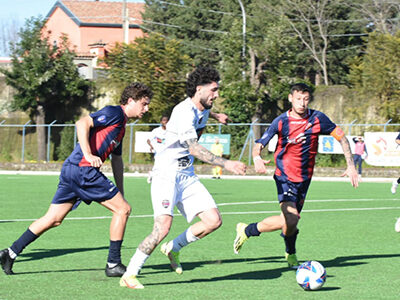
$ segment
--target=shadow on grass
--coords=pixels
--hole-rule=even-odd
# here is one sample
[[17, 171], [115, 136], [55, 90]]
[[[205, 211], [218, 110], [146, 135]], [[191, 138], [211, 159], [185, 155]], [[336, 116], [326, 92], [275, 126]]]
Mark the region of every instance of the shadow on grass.
[[22, 262], [34, 260], [38, 260], [46, 258], [55, 257], [76, 253], [94, 251], [104, 250], [108, 250], [109, 246], [101, 246], [103, 247], [84, 248], [80, 248], [60, 249], [33, 249], [26, 253], [22, 253], [16, 261], [17, 262]]
[[[229, 280], [268, 280], [277, 278], [281, 276], [283, 272], [291, 272], [295, 271], [286, 267], [279, 268], [235, 273], [222, 276], [187, 280], [172, 281], [157, 283], [147, 283], [148, 286], [167, 285], [185, 283], [198, 283]], [[400, 254], [380, 254], [348, 256], [337, 257], [331, 260], [319, 261], [325, 268], [336, 267], [349, 267], [368, 263], [367, 260], [374, 259], [380, 259], [400, 257]], [[264, 257], [262, 258], [238, 259], [234, 259], [202, 262], [182, 263], [183, 271], [189, 271], [203, 266], [209, 264], [219, 264], [242, 263], [285, 263], [282, 257]], [[146, 268], [147, 269], [166, 270], [170, 269], [169, 265], [154, 265]], [[329, 287], [319, 290], [322, 291], [330, 291], [340, 289], [340, 287]], [[154, 273], [155, 272], [145, 272], [144, 276]]]

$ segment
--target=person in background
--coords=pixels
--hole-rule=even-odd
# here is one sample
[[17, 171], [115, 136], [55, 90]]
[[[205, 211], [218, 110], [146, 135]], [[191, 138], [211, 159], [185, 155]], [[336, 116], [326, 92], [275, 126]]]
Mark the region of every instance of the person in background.
[[[160, 126], [152, 130], [149, 139], [147, 139], [147, 144], [149, 145], [151, 153], [155, 154], [162, 148], [165, 143], [165, 138], [167, 131], [167, 130], [166, 126], [169, 120], [169, 117], [165, 115], [164, 114], [161, 118], [160, 122]], [[152, 179], [152, 171], [150, 171], [147, 180], [148, 183], [151, 183]]]
[[358, 136], [359, 137], [354, 137], [353, 140], [355, 144], [355, 148], [353, 157], [355, 166], [358, 171], [359, 178], [361, 178], [362, 174], [362, 162], [367, 158], [368, 154], [366, 146], [364, 141], [362, 137]]
[[[400, 176], [399, 178], [394, 180], [392, 184], [391, 190], [392, 194], [395, 194], [398, 186], [400, 182]], [[398, 144], [397, 147], [400, 145], [400, 131], [398, 135], [396, 138], [395, 142]], [[400, 227], [400, 217], [398, 221], [399, 225], [399, 229]]]
[[[214, 143], [211, 147], [211, 153], [212, 153], [219, 157], [222, 157], [223, 153], [223, 145], [219, 143], [221, 142], [217, 136]], [[215, 179], [220, 179], [222, 174], [222, 167], [217, 165], [218, 166], [214, 166], [212, 170], [213, 175], [212, 178]]]

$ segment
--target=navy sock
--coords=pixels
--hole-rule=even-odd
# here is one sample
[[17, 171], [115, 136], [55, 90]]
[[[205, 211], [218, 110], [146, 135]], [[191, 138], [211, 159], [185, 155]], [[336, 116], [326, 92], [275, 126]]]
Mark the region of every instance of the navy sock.
[[259, 236], [260, 234], [259, 230], [257, 228], [257, 223], [252, 223], [248, 225], [245, 229], [245, 233], [247, 236], [248, 237], [255, 236]]
[[29, 228], [12, 244], [13, 245], [9, 248], [17, 255], [19, 255], [23, 250], [23, 249], [31, 243], [38, 238], [38, 236], [32, 232], [31, 232]]
[[286, 247], [286, 253], [291, 254], [295, 254], [296, 252], [296, 247], [295, 247], [297, 236], [299, 232], [299, 230], [297, 230], [294, 234], [290, 236], [285, 236], [282, 232], [281, 235], [284, 239]]
[[398, 184], [400, 184], [400, 176], [397, 181]]
[[114, 241], [110, 240], [110, 242], [108, 258], [107, 262], [112, 263], [121, 263], [121, 253], [120, 255], [121, 250], [122, 240]]

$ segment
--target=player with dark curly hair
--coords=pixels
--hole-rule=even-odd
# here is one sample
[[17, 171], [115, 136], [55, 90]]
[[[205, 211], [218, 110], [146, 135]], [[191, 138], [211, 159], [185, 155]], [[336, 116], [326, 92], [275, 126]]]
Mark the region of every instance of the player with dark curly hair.
[[[131, 207], [124, 197], [123, 180], [122, 143], [125, 132], [126, 123], [129, 118], [140, 118], [148, 111], [148, 107], [153, 94], [151, 90], [146, 85], [139, 83], [132, 83], [123, 91], [120, 101], [121, 105], [115, 106], [107, 106], [100, 110], [80, 119], [75, 123], [79, 142], [71, 154], [63, 164], [59, 181], [58, 188], [46, 214], [32, 223], [26, 231], [8, 248], [0, 251], [0, 260], [3, 271], [8, 275], [14, 274], [12, 269], [15, 258], [22, 252], [24, 248], [33, 242], [47, 230], [60, 225], [69, 212], [77, 207], [81, 201], [89, 204], [94, 201], [109, 209], [113, 214], [110, 226], [110, 242], [108, 258], [105, 272], [107, 277], [121, 277], [127, 268], [121, 263], [120, 251], [127, 221], [131, 211]], [[108, 179], [99, 169], [110, 154], [115, 184]]]
[[[179, 259], [179, 251], [184, 247], [206, 236], [220, 227], [222, 223], [221, 215], [213, 198], [194, 173], [193, 161], [195, 157], [209, 164], [221, 166], [236, 174], [245, 174], [246, 166], [242, 162], [229, 160], [215, 155], [199, 144], [198, 140], [207, 122], [211, 107], [218, 96], [219, 82], [219, 73], [211, 67], [197, 67], [187, 78], [187, 90], [188, 98], [175, 106], [167, 126], [167, 132], [165, 138], [165, 144], [161, 151], [156, 153], [152, 179], [151, 194], [154, 213], [154, 220], [153, 231], [139, 245], [128, 266], [127, 271], [120, 280], [120, 286], [135, 289], [143, 288], [142, 284], [136, 278], [145, 262], [157, 246], [168, 234], [172, 224], [175, 206], [179, 210], [189, 223], [196, 217], [200, 219], [177, 237], [161, 246], [161, 252], [169, 258], [172, 269], [180, 275], [183, 271]], [[225, 114], [213, 114], [222, 122], [228, 118]]]

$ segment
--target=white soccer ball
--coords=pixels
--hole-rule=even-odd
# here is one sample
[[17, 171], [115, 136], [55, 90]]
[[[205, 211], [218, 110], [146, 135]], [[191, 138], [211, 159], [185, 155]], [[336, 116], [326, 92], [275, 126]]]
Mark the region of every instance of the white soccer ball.
[[324, 267], [320, 263], [316, 261], [306, 261], [297, 268], [296, 275], [296, 279], [299, 285], [305, 290], [317, 290], [321, 288], [324, 284], [326, 280], [326, 271]]

